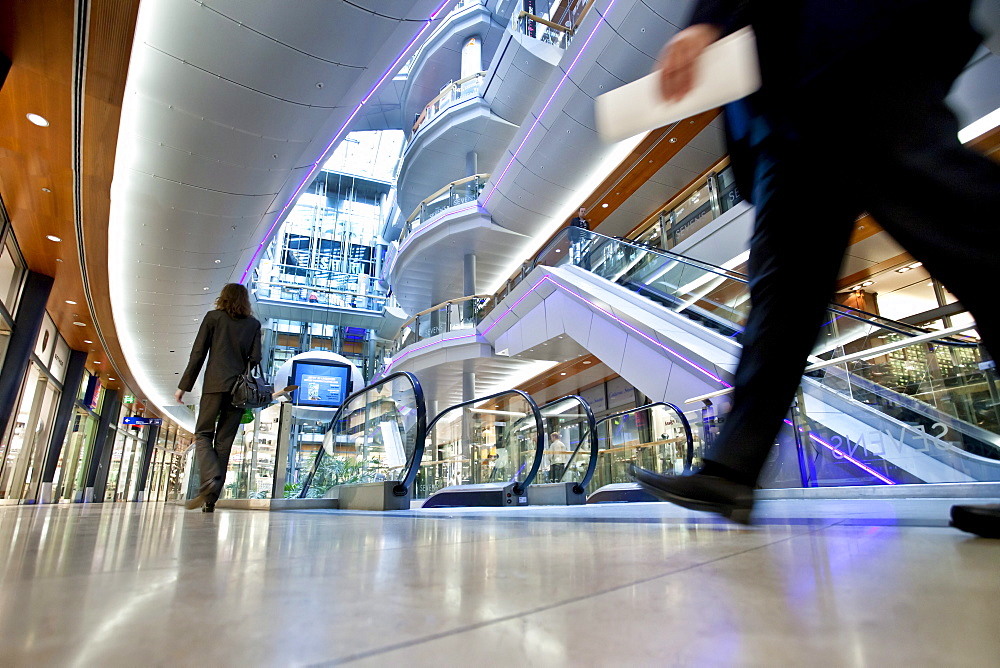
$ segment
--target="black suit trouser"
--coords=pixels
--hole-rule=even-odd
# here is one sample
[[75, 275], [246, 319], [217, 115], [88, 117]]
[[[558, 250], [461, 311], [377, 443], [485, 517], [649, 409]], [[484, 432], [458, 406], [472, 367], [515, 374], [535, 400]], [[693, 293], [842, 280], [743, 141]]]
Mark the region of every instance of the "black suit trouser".
[[959, 145], [956, 120], [943, 101], [952, 80], [928, 80], [924, 72], [894, 72], [888, 77], [873, 77], [874, 85], [859, 90], [851, 72], [843, 75], [843, 85], [833, 77], [817, 82], [814, 93], [794, 101], [795, 122], [787, 109], [761, 145], [755, 171], [754, 196], [756, 215], [749, 265], [752, 308], [742, 337], [743, 351], [735, 375], [733, 404], [717, 441], [705, 458], [731, 468], [744, 482], [755, 483], [786, 416], [819, 329], [828, 318], [827, 307], [857, 215], [866, 210], [963, 303], [974, 317], [984, 344], [994, 357], [1000, 357], [1000, 310], [996, 306], [994, 266], [1000, 249], [1000, 166]]
[[206, 495], [206, 503], [214, 504], [221, 494], [225, 478], [232, 446], [239, 428], [244, 410], [232, 406], [231, 393], [227, 392], [202, 393], [196, 425], [195, 440], [196, 454], [200, 475], [199, 493]]

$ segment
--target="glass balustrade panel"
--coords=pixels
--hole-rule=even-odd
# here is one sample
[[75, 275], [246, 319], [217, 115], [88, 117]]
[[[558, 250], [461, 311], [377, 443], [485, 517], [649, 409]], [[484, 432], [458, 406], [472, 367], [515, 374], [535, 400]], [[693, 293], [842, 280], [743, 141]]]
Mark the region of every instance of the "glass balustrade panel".
[[413, 489], [414, 498], [426, 498], [444, 487], [456, 485], [496, 482], [523, 481], [531, 467], [537, 443], [537, 434], [530, 405], [520, 394], [510, 393], [468, 406], [455, 406], [443, 412], [428, 429], [423, 459]]
[[584, 479], [591, 457], [591, 427], [586, 410], [580, 400], [575, 397], [568, 397], [540, 408], [543, 420], [545, 437], [543, 455], [538, 473], [532, 484], [545, 483], [573, 482], [578, 483]]
[[[587, 488], [588, 494], [607, 484], [631, 482], [628, 471], [631, 464], [666, 475], [680, 475], [685, 471], [687, 452], [687, 436], [678, 414], [667, 406], [655, 405], [650, 407], [640, 407], [625, 414], [608, 418], [598, 422], [599, 455], [594, 477]], [[699, 430], [693, 428], [694, 467], [700, 464], [703, 446]]]
[[342, 408], [326, 433], [322, 445], [324, 453], [317, 468], [308, 492], [308, 498], [324, 497], [337, 485], [357, 483], [402, 480], [405, 476], [416, 446], [417, 428], [417, 401], [414, 387], [406, 377], [397, 377], [375, 386], [349, 400]]

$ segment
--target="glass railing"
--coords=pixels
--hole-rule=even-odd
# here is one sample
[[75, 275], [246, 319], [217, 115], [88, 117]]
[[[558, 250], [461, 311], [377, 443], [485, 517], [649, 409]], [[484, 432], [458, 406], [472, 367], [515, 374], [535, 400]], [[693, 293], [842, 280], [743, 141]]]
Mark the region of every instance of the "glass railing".
[[532, 14], [526, 11], [522, 11], [512, 16], [511, 27], [513, 31], [566, 50], [571, 41], [575, 31], [571, 28]]
[[631, 464], [666, 475], [679, 475], [691, 469], [693, 464], [701, 461], [703, 441], [699, 430], [692, 430], [690, 418], [676, 406], [661, 401], [604, 416], [596, 424], [599, 447], [594, 476], [587, 489], [588, 494], [607, 484], [633, 482], [627, 473]]
[[397, 242], [401, 245], [412, 231], [438, 214], [450, 208], [476, 201], [491, 176], [488, 174], [478, 174], [452, 182], [424, 200], [416, 207], [404, 224]]
[[[851, 398], [883, 407], [882, 412], [909, 421], [951, 424], [950, 432], [963, 431], [962, 447], [978, 455], [1000, 459], [1000, 440], [987, 434], [1000, 434], [1000, 416], [995, 372], [985, 366], [976, 339], [966, 336], [934, 336], [933, 331], [914, 327], [834, 303], [813, 353], [814, 359], [828, 359], [878, 349], [893, 340], [904, 341], [930, 334], [931, 339], [868, 359], [860, 359], [847, 363], [841, 371], [826, 370], [823, 383], [838, 387]], [[570, 242], [568, 231], [562, 232], [539, 253], [533, 264], [555, 266], [572, 264], [611, 280], [669, 309], [682, 314], [726, 336], [739, 337], [751, 305], [744, 275], [665, 251], [643, 247], [624, 240], [610, 238], [591, 232], [581, 232], [577, 243]], [[915, 411], [923, 416], [919, 421], [912, 417]]]
[[270, 278], [257, 277], [251, 287], [257, 300], [279, 301], [326, 307], [356, 309], [380, 312], [385, 309], [386, 297], [376, 280], [370, 276], [299, 267], [295, 265], [285, 265], [273, 264]]
[[423, 457], [426, 429], [426, 416], [423, 392], [418, 380], [411, 374], [403, 372], [391, 375], [349, 396], [335, 414], [313, 461], [311, 470], [299, 494], [299, 498], [318, 498], [327, 496], [336, 485], [369, 482], [398, 481], [393, 493], [403, 497], [413, 483], [418, 471], [412, 464]]
[[[596, 433], [596, 421], [588, 403], [577, 395], [568, 395], [539, 407], [545, 430], [543, 437], [543, 452], [534, 484], [572, 482], [581, 494], [593, 476], [597, 461], [596, 456], [598, 444]], [[530, 425], [530, 415], [513, 424], [514, 430], [521, 429], [523, 425]]]
[[466, 331], [472, 330], [480, 321], [480, 315], [493, 297], [484, 295], [475, 295], [447, 301], [419, 313], [402, 325], [389, 350], [390, 354], [394, 355], [406, 347], [427, 339], [451, 332]]
[[541, 465], [544, 447], [543, 421], [539, 408], [529, 395], [519, 390], [512, 390], [456, 404], [442, 411], [427, 426], [426, 445], [413, 488], [413, 498], [426, 498], [447, 486], [496, 482], [516, 482], [518, 494], [534, 479]]
[[447, 84], [436, 97], [427, 104], [413, 124], [411, 138], [416, 135], [419, 129], [436, 118], [443, 112], [458, 103], [479, 96], [481, 85], [485, 78], [487, 72], [479, 72]]

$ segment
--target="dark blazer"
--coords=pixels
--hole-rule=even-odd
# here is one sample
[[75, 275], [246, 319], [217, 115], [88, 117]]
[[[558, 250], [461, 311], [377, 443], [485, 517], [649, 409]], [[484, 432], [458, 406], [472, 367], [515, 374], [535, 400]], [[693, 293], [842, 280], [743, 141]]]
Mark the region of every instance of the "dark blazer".
[[717, 25], [727, 34], [751, 24], [756, 34], [763, 86], [758, 93], [725, 107], [727, 138], [739, 189], [748, 200], [752, 198], [752, 180], [757, 148], [772, 132], [794, 134], [794, 127], [812, 115], [808, 105], [813, 93], [857, 95], [859, 90], [879, 88], [885, 77], [899, 77], [903, 71], [920, 72], [939, 81], [951, 82], [960, 72], [981, 40], [969, 23], [971, 0], [697, 0], [688, 24], [707, 23]]
[[177, 388], [186, 392], [191, 390], [207, 356], [208, 360], [203, 383], [203, 392], [230, 392], [238, 376], [244, 372], [249, 360], [255, 364], [261, 360], [261, 323], [253, 317], [235, 318], [221, 310], [208, 311], [204, 318], [192, 348], [188, 364]]
[[764, 88], [782, 92], [799, 89], [818, 76], [842, 64], [861, 65], [851, 73], [861, 78], [884, 63], [921, 61], [938, 71], [954, 77], [966, 63], [980, 40], [968, 21], [972, 0], [780, 0], [697, 0], [689, 24], [710, 23], [720, 26], [727, 33], [751, 24], [756, 32]]

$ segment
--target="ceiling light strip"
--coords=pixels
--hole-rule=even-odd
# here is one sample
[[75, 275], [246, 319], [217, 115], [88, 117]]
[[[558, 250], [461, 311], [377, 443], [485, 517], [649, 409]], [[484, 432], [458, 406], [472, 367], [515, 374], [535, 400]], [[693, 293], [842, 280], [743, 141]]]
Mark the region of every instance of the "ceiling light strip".
[[616, 0], [611, 0], [603, 15], [597, 12], [599, 19], [570, 65], [549, 97], [518, 147], [513, 153], [499, 176], [494, 182], [492, 188], [483, 201], [484, 208], [488, 203], [506, 174], [517, 159], [519, 153], [533, 134], [552, 102], [559, 92], [580, 59], [585, 52], [587, 47], [601, 25], [606, 22], [605, 15], [609, 13]]
[[[74, 224], [76, 232], [76, 245], [81, 279], [92, 325], [105, 352], [109, 349], [107, 341], [97, 317], [91, 286], [86, 269], [85, 234], [83, 214], [83, 172], [82, 147], [84, 118], [87, 56], [89, 37], [90, 0], [77, 0], [74, 9], [74, 51], [72, 69], [71, 124]], [[113, 357], [109, 352], [107, 358], [115, 373], [116, 378], [125, 378]]]
[[444, 0], [432, 14], [423, 22], [423, 26], [399, 53], [396, 58], [366, 95], [362, 99], [337, 131], [316, 162], [311, 165], [308, 174], [282, 209], [264, 236], [242, 275], [240, 282], [245, 284], [252, 268], [269, 241], [271, 235], [279, 223], [283, 221], [286, 213], [296, 202], [300, 194], [311, 182], [324, 163], [329, 152], [341, 138], [344, 131], [352, 122], [361, 109], [377, 91], [386, 80], [393, 76], [399, 65], [408, 54], [410, 50], [431, 26], [433, 22], [438, 16], [453, 0]]

